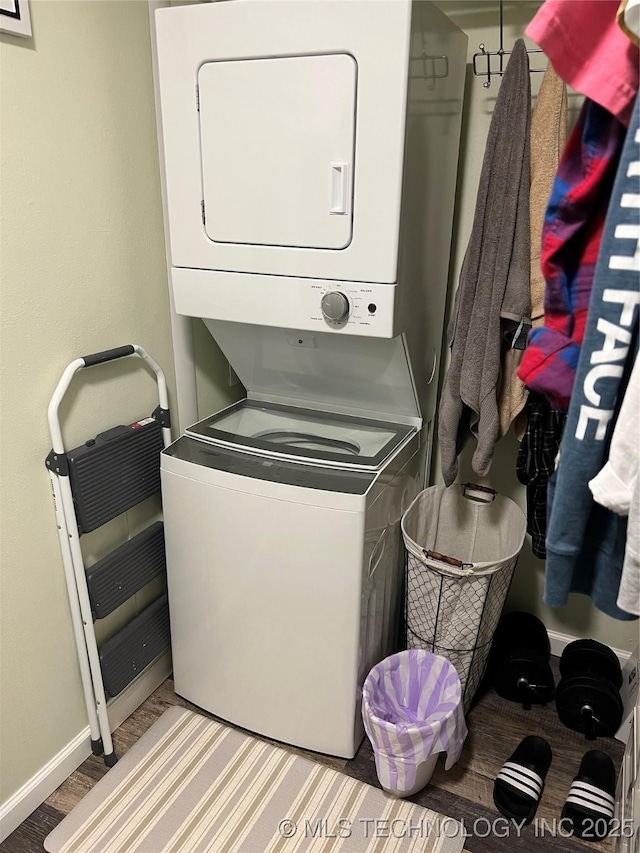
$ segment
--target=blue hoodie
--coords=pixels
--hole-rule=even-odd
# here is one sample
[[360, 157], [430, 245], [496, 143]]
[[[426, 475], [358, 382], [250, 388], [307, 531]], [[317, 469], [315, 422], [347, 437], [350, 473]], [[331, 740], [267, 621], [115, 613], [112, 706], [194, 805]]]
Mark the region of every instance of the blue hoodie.
[[566, 604], [569, 591], [588, 594], [598, 609], [617, 619], [637, 618], [619, 609], [616, 603], [625, 549], [627, 520], [594, 502], [588, 483], [604, 466], [617, 413], [638, 347], [638, 312], [640, 301], [640, 100], [636, 101], [616, 177], [604, 229], [589, 306], [588, 317], [557, 468], [549, 484], [546, 548], [547, 552], [544, 601], [553, 607]]

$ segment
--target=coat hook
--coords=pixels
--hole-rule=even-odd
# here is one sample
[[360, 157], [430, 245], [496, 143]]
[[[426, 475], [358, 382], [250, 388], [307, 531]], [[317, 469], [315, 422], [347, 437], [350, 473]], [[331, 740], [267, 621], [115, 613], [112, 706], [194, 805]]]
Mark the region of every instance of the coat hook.
[[[504, 32], [503, 9], [503, 0], [500, 0], [499, 7], [499, 49], [496, 51], [487, 51], [484, 43], [479, 45], [479, 52], [475, 53], [473, 57], [473, 72], [475, 76], [487, 78], [483, 85], [485, 89], [491, 87], [491, 80], [492, 76], [503, 76], [505, 72], [505, 66], [504, 57], [510, 55], [511, 51], [504, 50]], [[493, 71], [491, 61], [494, 56], [498, 57], [498, 69]], [[527, 54], [540, 53], [544, 52], [539, 49], [528, 49]], [[530, 72], [543, 72], [545, 68], [531, 68]], [[479, 60], [484, 61], [480, 71], [478, 64]]]

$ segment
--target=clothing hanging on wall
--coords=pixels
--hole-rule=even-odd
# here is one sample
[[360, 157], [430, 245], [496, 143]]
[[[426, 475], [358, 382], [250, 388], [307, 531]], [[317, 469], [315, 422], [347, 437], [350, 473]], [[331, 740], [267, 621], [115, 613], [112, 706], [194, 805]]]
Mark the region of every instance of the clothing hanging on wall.
[[530, 207], [531, 260], [530, 271], [531, 309], [532, 326], [542, 325], [544, 317], [544, 297], [545, 283], [540, 264], [542, 236], [547, 204], [551, 193], [561, 156], [566, 146], [568, 132], [567, 117], [567, 88], [550, 63], [543, 78], [532, 120], [531, 133], [531, 174]]
[[495, 444], [499, 435], [497, 397], [502, 339], [501, 313], [520, 319], [524, 313], [528, 316], [529, 292], [529, 172], [530, 88], [528, 57], [524, 43], [520, 38], [515, 45], [498, 94], [490, 127], [480, 181], [472, 230], [462, 267], [453, 314], [448, 331], [451, 361], [445, 380], [440, 404], [439, 431], [443, 477], [447, 487], [454, 482], [458, 467], [457, 458], [471, 433], [478, 439], [472, 463], [475, 472], [483, 476], [489, 471]]
[[629, 122], [639, 80], [639, 51], [618, 27], [615, 17], [620, 0], [546, 0], [527, 28], [526, 33], [545, 53], [562, 79], [576, 90], [606, 109], [615, 116], [626, 126]]
[[636, 358], [612, 437], [608, 462], [596, 477], [590, 481], [589, 486], [595, 500], [617, 514], [628, 516], [627, 537], [617, 606], [628, 613], [640, 616], [640, 445], [638, 437], [638, 415], [640, 411], [640, 359]]
[[[531, 123], [530, 144], [530, 315], [532, 326], [539, 326], [543, 321], [543, 304], [545, 284], [540, 265], [542, 232], [546, 208], [562, 152], [566, 144], [567, 134], [567, 87], [549, 64], [543, 77]], [[526, 424], [526, 417], [517, 417], [526, 404], [528, 392], [525, 385], [516, 374], [524, 350], [511, 348], [502, 355], [502, 379], [498, 402], [501, 436], [505, 436], [514, 418], [516, 435], [521, 440]]]
[[638, 466], [640, 449], [638, 435], [638, 415], [640, 411], [640, 362], [636, 359], [622, 403], [611, 441], [607, 463], [589, 484], [590, 488], [595, 500], [602, 505], [621, 515], [628, 515], [634, 487], [638, 474]]
[[533, 554], [542, 559], [546, 557], [547, 501], [548, 482], [554, 470], [567, 415], [553, 410], [546, 399], [532, 392], [525, 407], [526, 426], [517, 457], [516, 472], [519, 482], [526, 486], [527, 514], [527, 531], [531, 536]]
[[640, 104], [637, 100], [625, 142], [606, 218], [589, 307], [589, 312], [557, 468], [551, 480], [548, 498], [550, 507], [546, 546], [545, 602], [553, 606], [564, 606], [570, 591], [588, 594], [600, 610], [617, 619], [634, 618], [617, 606], [617, 601], [626, 542], [626, 519], [595, 503], [588, 484], [604, 465], [616, 415], [637, 353], [640, 256], [637, 243], [640, 230]]
[[518, 373], [528, 387], [547, 398], [553, 408], [566, 412], [570, 400], [583, 336], [603, 226], [625, 133], [625, 127], [601, 106], [587, 98], [561, 158], [546, 212], [542, 238], [541, 267], [546, 283], [544, 302], [544, 326], [532, 330]]

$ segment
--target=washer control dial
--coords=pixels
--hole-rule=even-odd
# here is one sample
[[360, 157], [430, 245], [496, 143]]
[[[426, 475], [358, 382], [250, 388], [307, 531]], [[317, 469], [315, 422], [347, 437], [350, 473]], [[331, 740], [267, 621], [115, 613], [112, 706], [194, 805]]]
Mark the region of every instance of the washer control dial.
[[321, 308], [323, 315], [328, 322], [335, 324], [340, 324], [346, 321], [350, 312], [350, 306], [348, 298], [342, 293], [338, 291], [330, 291], [323, 296], [321, 300]]

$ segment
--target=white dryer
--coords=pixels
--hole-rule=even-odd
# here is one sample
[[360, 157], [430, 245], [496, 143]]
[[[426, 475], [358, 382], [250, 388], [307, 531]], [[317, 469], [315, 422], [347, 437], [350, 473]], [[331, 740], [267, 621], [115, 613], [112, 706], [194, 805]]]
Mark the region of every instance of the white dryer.
[[[425, 426], [434, 417], [445, 305], [462, 109], [467, 37], [432, 3], [420, 0], [229, 0], [158, 8], [155, 19], [166, 217], [170, 242], [172, 307], [178, 315], [343, 338], [405, 339]], [[176, 375], [185, 377], [185, 345], [176, 341]], [[216, 338], [235, 370], [234, 355]]]

